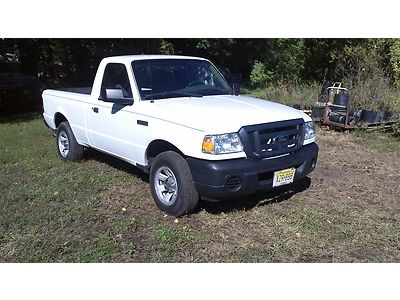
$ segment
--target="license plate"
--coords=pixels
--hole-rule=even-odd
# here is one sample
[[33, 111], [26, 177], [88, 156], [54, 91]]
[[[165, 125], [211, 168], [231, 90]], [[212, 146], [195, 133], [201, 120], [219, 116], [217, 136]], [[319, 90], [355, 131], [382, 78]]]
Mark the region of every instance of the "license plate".
[[293, 182], [296, 170], [295, 168], [289, 168], [291, 169], [286, 169], [274, 172], [273, 185], [273, 187], [281, 186], [284, 185], [289, 184]]

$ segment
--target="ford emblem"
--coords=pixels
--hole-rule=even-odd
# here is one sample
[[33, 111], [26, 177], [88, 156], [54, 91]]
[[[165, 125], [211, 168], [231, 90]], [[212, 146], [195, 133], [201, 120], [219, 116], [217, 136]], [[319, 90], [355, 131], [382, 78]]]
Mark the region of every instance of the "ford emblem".
[[289, 137], [286, 135], [280, 134], [282, 135], [279, 135], [273, 138], [274, 143], [283, 143], [287, 141], [288, 141]]

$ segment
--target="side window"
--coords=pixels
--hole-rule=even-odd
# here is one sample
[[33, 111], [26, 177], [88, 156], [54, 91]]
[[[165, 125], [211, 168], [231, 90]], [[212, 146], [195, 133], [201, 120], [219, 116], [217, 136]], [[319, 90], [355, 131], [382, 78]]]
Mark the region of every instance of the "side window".
[[125, 65], [117, 63], [109, 63], [106, 67], [104, 73], [103, 79], [101, 87], [101, 98], [105, 100], [106, 94], [106, 89], [121, 89], [125, 98], [133, 98], [132, 92], [127, 71]]

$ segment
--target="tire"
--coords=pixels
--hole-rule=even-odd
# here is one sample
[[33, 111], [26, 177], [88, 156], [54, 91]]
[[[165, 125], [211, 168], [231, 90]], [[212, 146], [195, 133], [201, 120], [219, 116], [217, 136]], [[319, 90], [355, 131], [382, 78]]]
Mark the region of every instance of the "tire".
[[368, 123], [375, 123], [377, 119], [377, 113], [376, 111], [372, 111], [364, 110], [363, 112], [362, 121]]
[[324, 113], [325, 109], [324, 107], [316, 107], [312, 108], [312, 110], [311, 117], [316, 118], [322, 118], [324, 117]]
[[332, 102], [336, 105], [347, 106], [349, 97], [348, 94], [337, 94], [334, 97], [334, 101]]
[[173, 216], [180, 216], [191, 213], [196, 207], [199, 200], [199, 196], [195, 188], [189, 167], [185, 159], [174, 151], [168, 151], [160, 154], [156, 157], [152, 163], [150, 171], [150, 185], [152, 195], [157, 206], [162, 210]]
[[76, 140], [71, 128], [68, 122], [64, 120], [59, 126], [57, 130], [56, 138], [56, 142], [57, 150], [59, 156], [62, 160], [69, 161], [76, 161], [80, 160], [83, 156], [83, 150], [84, 150], [83, 146], [79, 145]]

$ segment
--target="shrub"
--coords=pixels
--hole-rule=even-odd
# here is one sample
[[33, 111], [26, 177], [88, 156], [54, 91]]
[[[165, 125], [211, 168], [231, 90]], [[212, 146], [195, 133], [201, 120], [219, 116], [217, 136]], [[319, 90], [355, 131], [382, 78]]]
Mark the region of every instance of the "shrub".
[[352, 78], [348, 78], [344, 79], [345, 86], [349, 89], [352, 106], [355, 107], [371, 110], [387, 109], [391, 110], [395, 110], [397, 95], [397, 89], [392, 86], [390, 78], [386, 77], [378, 71], [377, 72], [368, 74], [363, 76], [363, 80], [359, 80]]
[[392, 75], [395, 83], [398, 86], [400, 86], [400, 40], [398, 39], [394, 39], [393, 41], [392, 39], [392, 44], [390, 46], [390, 62], [392, 71]]
[[259, 61], [256, 60], [253, 65], [250, 75], [250, 82], [253, 86], [258, 87], [263, 87], [266, 85], [270, 75], [266, 69], [265, 65]]

